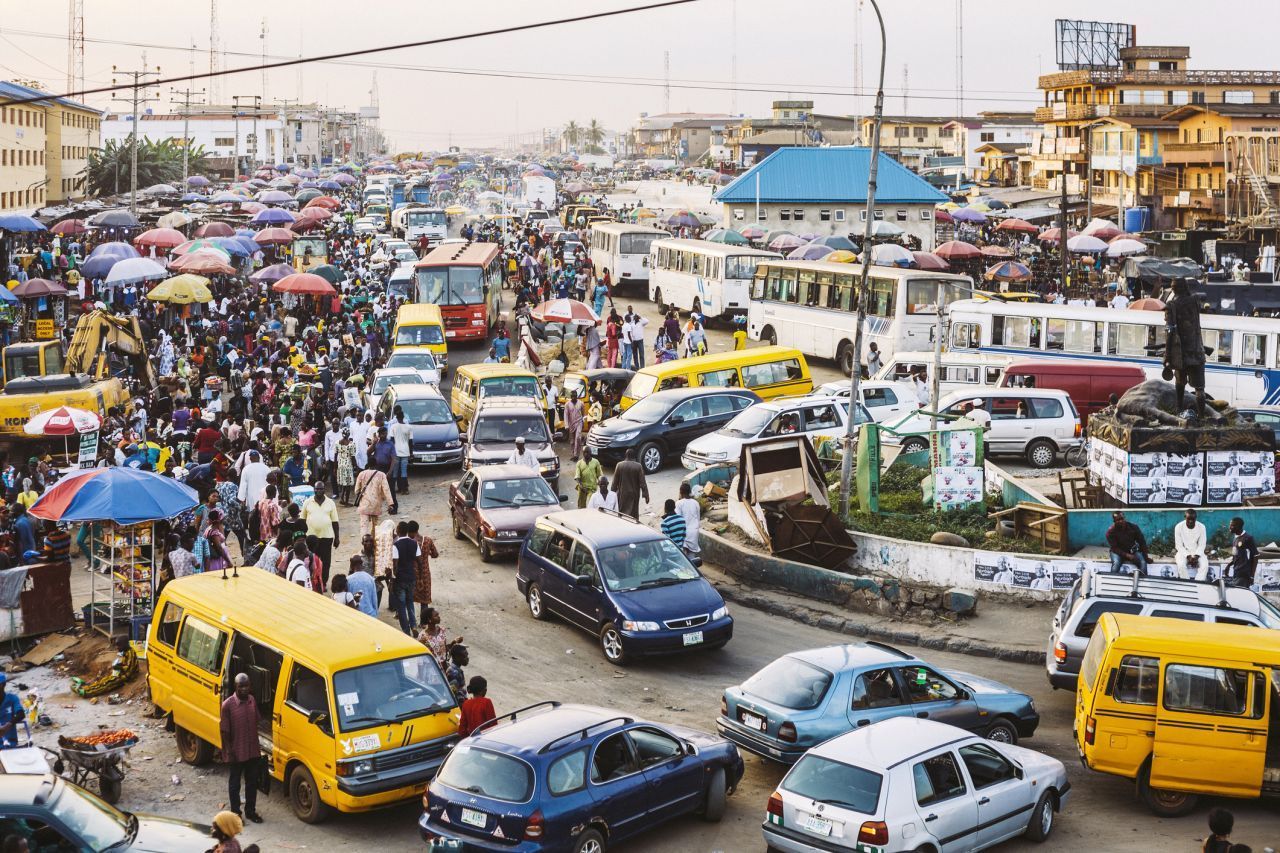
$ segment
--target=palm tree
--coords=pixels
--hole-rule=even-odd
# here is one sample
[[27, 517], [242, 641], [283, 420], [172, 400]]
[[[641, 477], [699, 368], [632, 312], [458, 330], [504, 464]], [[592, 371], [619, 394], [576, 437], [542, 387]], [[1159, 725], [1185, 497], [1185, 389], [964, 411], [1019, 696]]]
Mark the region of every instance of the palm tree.
[[571, 120], [566, 126], [561, 136], [570, 148], [576, 147], [583, 133], [583, 129], [576, 122]]
[[606, 132], [596, 119], [592, 119], [589, 126], [584, 131], [584, 135], [585, 139], [588, 144], [588, 152], [594, 154], [603, 153], [603, 149], [601, 145], [605, 138]]
[[[90, 153], [86, 168], [78, 177], [90, 196], [108, 195], [129, 189], [132, 161], [131, 141], [127, 139], [122, 142], [108, 140], [102, 148]], [[137, 165], [139, 189], [158, 183], [176, 183], [182, 179], [183, 146], [175, 139], [154, 140], [138, 139]], [[194, 174], [209, 170], [204, 147], [197, 145], [188, 152], [190, 173]]]

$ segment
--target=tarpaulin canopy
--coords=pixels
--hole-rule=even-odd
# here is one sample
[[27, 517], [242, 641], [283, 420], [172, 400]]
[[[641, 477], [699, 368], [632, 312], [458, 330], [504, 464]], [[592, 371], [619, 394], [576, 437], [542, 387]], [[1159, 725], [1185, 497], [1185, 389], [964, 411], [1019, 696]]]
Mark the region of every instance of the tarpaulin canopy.
[[1152, 281], [1163, 279], [1202, 278], [1203, 268], [1190, 258], [1131, 257], [1125, 260], [1122, 270], [1123, 277]]

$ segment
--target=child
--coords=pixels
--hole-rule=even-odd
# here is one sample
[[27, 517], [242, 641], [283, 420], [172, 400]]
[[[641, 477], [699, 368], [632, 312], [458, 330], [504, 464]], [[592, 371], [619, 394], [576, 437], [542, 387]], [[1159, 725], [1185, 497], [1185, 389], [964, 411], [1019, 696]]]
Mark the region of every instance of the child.
[[472, 697], [465, 700], [462, 705], [458, 731], [461, 737], [466, 737], [478, 727], [487, 721], [495, 719], [496, 715], [493, 704], [487, 697], [487, 680], [481, 676], [473, 676], [468, 683], [467, 691]]
[[664, 514], [661, 520], [661, 531], [678, 547], [683, 547], [687, 533], [687, 526], [684, 517], [676, 511], [676, 502], [672, 499], [667, 499], [664, 504]]
[[1232, 847], [1229, 837], [1233, 829], [1234, 815], [1229, 811], [1219, 806], [1210, 810], [1208, 817], [1210, 835], [1205, 841], [1202, 849], [1203, 853], [1229, 853]]
[[448, 654], [450, 662], [445, 671], [446, 679], [458, 702], [462, 703], [466, 701], [466, 681], [463, 667], [469, 664], [469, 652], [466, 646], [461, 643], [454, 643], [449, 649]]

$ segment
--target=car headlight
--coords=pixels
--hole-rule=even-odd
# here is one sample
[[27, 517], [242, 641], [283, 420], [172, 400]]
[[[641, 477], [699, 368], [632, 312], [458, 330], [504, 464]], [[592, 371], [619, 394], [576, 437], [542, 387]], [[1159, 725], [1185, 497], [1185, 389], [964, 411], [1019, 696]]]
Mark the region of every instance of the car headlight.
[[373, 772], [374, 766], [372, 760], [359, 760], [348, 762], [340, 762], [337, 767], [339, 776], [358, 776]]
[[560, 463], [558, 459], [555, 459], [540, 466], [541, 473], [549, 473], [558, 471], [560, 467]]
[[620, 442], [630, 441], [636, 438], [639, 433], [639, 429], [626, 432], [607, 437], [613, 441]]
[[715, 451], [704, 454], [708, 459], [717, 460], [726, 460], [730, 457], [727, 451]]
[[711, 617], [712, 621], [718, 620], [727, 617], [729, 613], [728, 609], [727, 606], [722, 606], [714, 611]]
[[661, 628], [658, 623], [649, 621], [628, 621], [623, 621], [623, 629], [627, 631], [657, 631]]
[[459, 439], [456, 439], [445, 442], [444, 447], [447, 449], [453, 449], [461, 447], [461, 442]]

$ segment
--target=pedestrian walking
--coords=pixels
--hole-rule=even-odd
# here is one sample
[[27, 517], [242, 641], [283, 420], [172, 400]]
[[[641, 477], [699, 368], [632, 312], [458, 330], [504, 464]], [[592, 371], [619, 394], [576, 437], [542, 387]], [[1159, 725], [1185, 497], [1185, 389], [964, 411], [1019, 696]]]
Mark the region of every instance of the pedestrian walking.
[[650, 500], [643, 468], [636, 459], [636, 450], [632, 448], [626, 451], [624, 460], [615, 467], [611, 489], [617, 496], [618, 512], [637, 520], [639, 516], [639, 501], [642, 496], [646, 503]]
[[618, 507], [617, 494], [610, 490], [608, 477], [601, 476], [598, 481], [596, 491], [592, 493], [586, 504], [586, 509], [598, 509], [616, 512]]
[[418, 542], [420, 550], [416, 567], [413, 601], [419, 605], [419, 624], [426, 624], [426, 612], [432, 601], [432, 581], [430, 559], [440, 557], [434, 538], [420, 533], [419, 521], [409, 520], [409, 536]]
[[370, 468], [361, 472], [355, 483], [355, 499], [360, 517], [360, 535], [375, 533], [380, 519], [393, 505], [393, 498], [385, 473], [377, 468]]
[[257, 784], [261, 769], [261, 753], [258, 740], [258, 726], [259, 718], [256, 699], [251, 692], [249, 675], [239, 672], [234, 678], [234, 693], [221, 704], [220, 725], [222, 758], [229, 766], [228, 789], [228, 805], [238, 820], [242, 816], [240, 784], [244, 781], [244, 817], [258, 824], [263, 820], [257, 811]]
[[340, 547], [340, 529], [336, 502], [327, 496], [324, 480], [316, 480], [314, 484], [314, 495], [303, 503], [301, 514], [307, 525], [307, 541], [309, 550], [321, 560], [323, 586], [327, 587], [330, 573], [333, 552], [335, 548]]
[[576, 464], [573, 478], [576, 485], [578, 508], [585, 508], [591, 496], [596, 490], [600, 479], [603, 475], [602, 466], [590, 447], [585, 447], [581, 458]]
[[401, 521], [397, 526], [393, 550], [394, 554], [391, 601], [402, 631], [412, 637], [416, 628], [416, 620], [412, 602], [415, 584], [417, 560], [421, 554], [421, 548], [418, 542], [409, 535], [409, 522]]
[[700, 541], [699, 537], [701, 514], [701, 504], [692, 496], [690, 484], [682, 482], [679, 487], [679, 497], [675, 502], [675, 509], [681, 516], [685, 524], [686, 533], [683, 548], [690, 555], [700, 555]]
[[571, 461], [575, 461], [579, 458], [583, 434], [583, 429], [585, 413], [583, 405], [578, 396], [577, 390], [572, 390], [564, 408], [564, 418], [570, 446], [571, 456]]

